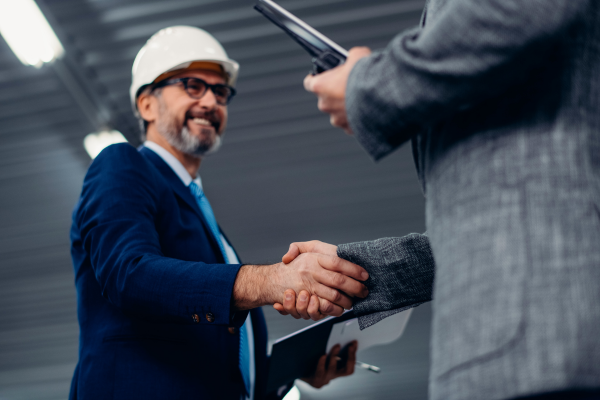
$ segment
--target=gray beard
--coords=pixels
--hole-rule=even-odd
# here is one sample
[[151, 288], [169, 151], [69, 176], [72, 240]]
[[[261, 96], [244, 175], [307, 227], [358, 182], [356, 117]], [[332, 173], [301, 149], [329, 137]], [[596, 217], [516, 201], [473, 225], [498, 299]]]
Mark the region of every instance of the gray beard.
[[217, 134], [213, 135], [212, 130], [206, 129], [201, 129], [201, 133], [199, 137], [192, 135], [187, 126], [178, 127], [175, 119], [170, 115], [161, 99], [159, 109], [159, 120], [156, 126], [158, 133], [162, 135], [172, 146], [186, 154], [200, 157], [215, 153], [220, 147], [222, 143], [221, 135]]

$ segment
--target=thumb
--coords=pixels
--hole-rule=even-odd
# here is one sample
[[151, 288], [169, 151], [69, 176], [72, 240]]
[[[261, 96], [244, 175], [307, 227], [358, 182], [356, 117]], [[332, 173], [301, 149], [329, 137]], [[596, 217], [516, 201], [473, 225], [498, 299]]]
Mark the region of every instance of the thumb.
[[289, 248], [288, 252], [282, 257], [282, 261], [285, 265], [293, 261], [301, 252], [299, 247], [296, 243], [292, 243]]
[[348, 60], [353, 61], [369, 56], [371, 52], [370, 48], [366, 47], [354, 47], [348, 51]]
[[286, 264], [290, 263], [297, 257], [301, 254], [306, 253], [318, 253], [329, 256], [333, 257], [337, 257], [337, 246], [321, 242], [316, 240], [305, 242], [296, 242], [291, 244], [289, 249], [287, 253], [282, 257], [282, 262]]
[[287, 253], [283, 256], [282, 261], [286, 264], [291, 262], [297, 257], [301, 254], [313, 252], [318, 251], [318, 241], [311, 241], [307, 242], [295, 242], [291, 244], [289, 249]]

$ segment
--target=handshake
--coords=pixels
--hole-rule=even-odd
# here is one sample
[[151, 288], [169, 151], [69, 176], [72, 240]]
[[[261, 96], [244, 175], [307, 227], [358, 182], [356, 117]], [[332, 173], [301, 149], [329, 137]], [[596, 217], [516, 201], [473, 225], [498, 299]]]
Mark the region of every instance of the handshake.
[[352, 308], [352, 297], [365, 298], [369, 293], [362, 281], [368, 280], [369, 275], [365, 269], [337, 256], [337, 246], [317, 241], [290, 244], [290, 250], [282, 257], [282, 263], [270, 265], [244, 265], [240, 270], [233, 289], [233, 306], [240, 311], [270, 304], [282, 315], [291, 315], [295, 318], [311, 319], [317, 321], [328, 315], [339, 316], [347, 309]]

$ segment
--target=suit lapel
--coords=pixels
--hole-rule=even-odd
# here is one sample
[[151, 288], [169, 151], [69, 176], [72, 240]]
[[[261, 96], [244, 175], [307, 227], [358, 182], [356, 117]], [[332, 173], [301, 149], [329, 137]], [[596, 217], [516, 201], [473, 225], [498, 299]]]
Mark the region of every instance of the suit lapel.
[[219, 246], [206, 220], [204, 215], [201, 211], [194, 196], [192, 194], [189, 188], [185, 186], [179, 177], [163, 159], [153, 151], [147, 148], [142, 146], [139, 150], [160, 172], [169, 184], [177, 196], [186, 202], [195, 212], [201, 221], [210, 239], [212, 248], [219, 257], [219, 259], [224, 259]]

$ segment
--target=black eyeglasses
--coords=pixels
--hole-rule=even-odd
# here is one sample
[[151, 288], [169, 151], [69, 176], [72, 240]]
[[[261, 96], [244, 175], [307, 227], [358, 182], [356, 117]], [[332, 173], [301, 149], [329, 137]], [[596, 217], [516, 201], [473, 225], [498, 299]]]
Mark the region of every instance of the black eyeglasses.
[[189, 77], [185, 77], [183, 78], [168, 79], [155, 84], [152, 90], [162, 87], [182, 83], [187, 94], [194, 99], [199, 99], [203, 97], [210, 88], [215, 97], [218, 104], [221, 105], [227, 105], [236, 94], [236, 90], [232, 87], [222, 84], [210, 84], [199, 78]]

